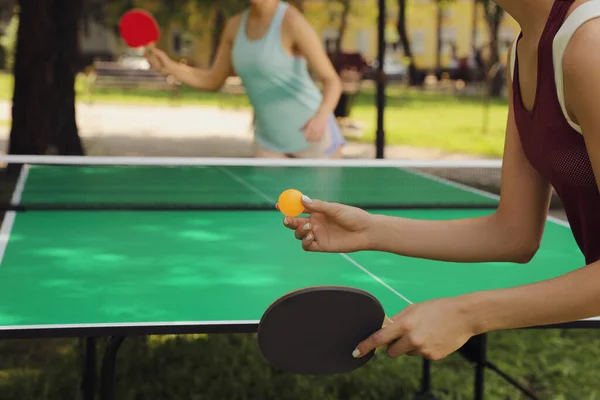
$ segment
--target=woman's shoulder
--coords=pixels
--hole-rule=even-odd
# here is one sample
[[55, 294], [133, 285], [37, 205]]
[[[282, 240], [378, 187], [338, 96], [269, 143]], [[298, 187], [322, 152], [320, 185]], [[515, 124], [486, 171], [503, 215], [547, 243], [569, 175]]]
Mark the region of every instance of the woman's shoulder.
[[224, 34], [229, 38], [227, 39], [233, 40], [237, 34], [237, 32], [241, 24], [242, 19], [245, 11], [243, 11], [227, 18], [224, 28]]
[[304, 29], [308, 26], [312, 27], [304, 15], [298, 8], [293, 5], [288, 3], [285, 10], [285, 14], [283, 15], [282, 22], [283, 28], [289, 33], [293, 33], [293, 31], [300, 29], [300, 30]]
[[236, 28], [240, 25], [244, 15], [246, 12], [245, 10], [240, 12], [239, 12], [228, 18], [226, 24], [229, 26]]
[[304, 21], [306, 19], [305, 18], [301, 11], [295, 6], [293, 4], [285, 3], [285, 13], [283, 17], [283, 20], [284, 24], [294, 23], [300, 20]]

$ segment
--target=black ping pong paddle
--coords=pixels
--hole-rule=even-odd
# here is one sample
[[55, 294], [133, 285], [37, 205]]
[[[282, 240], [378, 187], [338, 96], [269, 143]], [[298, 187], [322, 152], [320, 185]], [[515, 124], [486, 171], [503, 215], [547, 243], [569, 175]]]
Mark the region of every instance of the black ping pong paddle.
[[382, 305], [373, 295], [360, 289], [336, 286], [324, 286], [299, 289], [283, 296], [274, 302], [264, 313], [259, 324], [257, 337], [260, 350], [267, 361], [275, 367], [287, 372], [302, 374], [336, 374], [349, 372], [363, 366], [373, 358], [375, 351], [356, 359], [351, 355], [358, 344], [380, 328], [387, 319]]

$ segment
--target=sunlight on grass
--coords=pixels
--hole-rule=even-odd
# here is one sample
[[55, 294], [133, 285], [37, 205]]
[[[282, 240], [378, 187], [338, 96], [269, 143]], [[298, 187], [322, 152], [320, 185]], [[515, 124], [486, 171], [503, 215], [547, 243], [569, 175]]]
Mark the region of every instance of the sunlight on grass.
[[190, 342], [200, 340], [206, 340], [210, 337], [206, 334], [188, 334], [184, 335], [151, 335], [147, 336], [147, 341], [150, 346], [158, 346], [170, 341], [176, 341], [174, 340], [182, 341], [186, 341]]
[[15, 368], [13, 369], [8, 369], [0, 370], [0, 389], [4, 384], [8, 384], [12, 378], [19, 378], [36, 377], [40, 375], [42, 371], [38, 369], [26, 368]]
[[4, 72], [0, 72], [0, 100], [12, 100], [13, 92], [13, 79], [12, 75]]
[[[407, 91], [389, 90], [384, 121], [386, 144], [436, 148], [452, 152], [460, 152], [495, 157], [502, 156], [507, 112], [507, 104], [503, 101], [497, 101], [490, 104], [487, 116], [487, 122], [484, 126], [485, 107], [479, 99], [458, 98], [453, 96], [424, 93], [414, 90]], [[365, 101], [358, 100], [352, 111], [351, 117], [365, 124], [366, 135], [359, 139], [370, 143], [374, 141], [376, 126], [376, 109]]]

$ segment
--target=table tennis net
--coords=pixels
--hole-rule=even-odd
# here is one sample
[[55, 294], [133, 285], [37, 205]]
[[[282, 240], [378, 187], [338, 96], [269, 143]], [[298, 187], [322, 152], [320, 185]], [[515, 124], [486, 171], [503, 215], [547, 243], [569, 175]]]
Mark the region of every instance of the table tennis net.
[[[367, 209], [492, 208], [497, 207], [500, 188], [500, 162], [443, 162], [359, 160], [311, 161], [293, 160], [221, 159], [187, 158], [183, 159], [108, 157], [15, 157], [5, 156], [0, 161], [9, 163], [3, 175], [1, 204], [4, 210], [273, 210], [280, 193], [287, 188], [298, 189], [310, 197], [347, 204]], [[8, 173], [15, 168], [20, 170], [16, 173]]]

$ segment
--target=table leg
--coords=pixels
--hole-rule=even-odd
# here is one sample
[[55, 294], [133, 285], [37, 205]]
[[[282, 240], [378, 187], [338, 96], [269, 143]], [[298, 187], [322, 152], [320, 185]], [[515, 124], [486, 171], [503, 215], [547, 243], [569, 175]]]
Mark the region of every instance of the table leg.
[[114, 400], [115, 382], [115, 372], [116, 356], [121, 345], [125, 338], [119, 336], [117, 337], [111, 337], [106, 345], [102, 363], [100, 381], [100, 400]]
[[95, 400], [96, 380], [96, 339], [92, 337], [82, 338], [80, 341], [82, 361], [82, 378], [80, 390], [81, 390], [81, 398], [84, 400]]
[[422, 368], [421, 392], [422, 393], [426, 393], [430, 391], [431, 387], [431, 377], [430, 373], [431, 365], [430, 367], [431, 362], [427, 359], [423, 359]]
[[475, 342], [477, 350], [475, 369], [474, 396], [475, 400], [484, 400], [484, 378], [485, 370], [487, 359], [487, 335], [483, 334], [475, 337]]
[[515, 380], [495, 365], [487, 360], [487, 334], [482, 334], [471, 338], [459, 351], [467, 360], [475, 364], [474, 395], [475, 400], [484, 400], [484, 376], [485, 368], [488, 368], [495, 372], [503, 378], [509, 383], [528, 397], [532, 399], [537, 400], [537, 396], [521, 385]]
[[485, 366], [495, 372], [502, 377], [508, 382], [524, 394], [524, 395], [533, 400], [538, 400], [538, 397], [532, 392], [520, 385], [517, 381], [501, 370], [495, 365], [488, 361], [487, 360]]
[[487, 353], [486, 355], [487, 336], [483, 334], [472, 337], [468, 340], [459, 351], [460, 354], [469, 361], [474, 364], [475, 371], [474, 372], [474, 379], [473, 398], [476, 400], [483, 400], [484, 396], [484, 376], [485, 368], [487, 365]]
[[436, 398], [431, 392], [431, 361], [427, 359], [423, 358], [422, 361], [422, 370], [421, 387], [415, 399], [422, 400], [435, 400]]

